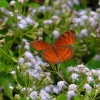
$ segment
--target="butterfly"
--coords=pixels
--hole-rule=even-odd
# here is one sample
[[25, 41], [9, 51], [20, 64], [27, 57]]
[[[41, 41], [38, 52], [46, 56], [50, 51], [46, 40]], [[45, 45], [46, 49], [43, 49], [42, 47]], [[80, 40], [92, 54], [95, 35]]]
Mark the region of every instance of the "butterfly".
[[52, 44], [52, 45], [48, 43], [43, 40], [39, 40], [31, 42], [30, 43], [34, 49], [35, 48], [37, 50], [42, 50], [42, 56], [44, 59], [46, 61], [50, 63], [52, 63], [56, 64], [62, 62], [64, 62], [69, 59], [73, 56], [73, 50], [68, 46], [74, 44], [75, 40], [75, 34], [76, 34], [74, 30], [70, 30], [66, 32], [65, 32], [56, 40], [54, 44]]
[[35, 0], [33, 1], [41, 5], [44, 3], [44, 0]]

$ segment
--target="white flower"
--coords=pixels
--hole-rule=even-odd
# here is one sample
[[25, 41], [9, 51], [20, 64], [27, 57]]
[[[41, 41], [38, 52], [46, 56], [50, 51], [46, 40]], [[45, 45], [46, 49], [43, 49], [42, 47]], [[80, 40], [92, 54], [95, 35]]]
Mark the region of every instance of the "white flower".
[[67, 83], [64, 81], [59, 81], [57, 84], [58, 89], [61, 90], [64, 88], [65, 88]]
[[40, 8], [39, 6], [38, 12], [46, 12], [46, 7], [45, 6], [41, 6]]
[[89, 84], [85, 84], [84, 87], [85, 90], [86, 88], [86, 92], [90, 93], [88, 92], [90, 92], [92, 88]]
[[10, 6], [14, 6], [16, 2], [13, 0], [10, 2]]
[[60, 91], [56, 85], [53, 89], [53, 92], [57, 94], [61, 93], [60, 92]]
[[45, 91], [49, 93], [50, 92], [52, 91], [53, 87], [53, 85], [48, 85], [50, 86], [46, 86], [44, 89]]
[[[34, 67], [36, 71], [37, 69], [40, 73], [42, 70], [42, 69], [39, 65], [35, 64]], [[38, 62], [37, 61], [37, 63], [38, 63]]]
[[91, 69], [91, 74], [93, 75], [97, 75], [97, 70]]
[[35, 100], [37, 100], [38, 94], [38, 92], [36, 91], [35, 91], [31, 92], [32, 93], [28, 96], [32, 99]]
[[40, 79], [40, 73], [36, 70], [29, 70], [29, 75], [30, 75], [37, 79]]
[[69, 72], [73, 72], [74, 71], [74, 67], [70, 66], [72, 67], [68, 67], [67, 70]]
[[16, 98], [18, 100], [22, 97], [18, 94], [15, 94], [14, 98]]
[[56, 39], [58, 38], [60, 34], [59, 31], [55, 30], [52, 32], [53, 37]]
[[97, 55], [94, 56], [94, 60], [100, 60], [100, 55], [95, 54]]
[[20, 29], [24, 29], [28, 26], [25, 24], [24, 24], [19, 23], [18, 26]]
[[51, 76], [51, 73], [49, 72], [44, 72], [45, 76]]
[[97, 22], [93, 17], [89, 17], [89, 23], [91, 27], [95, 26], [97, 23]]
[[71, 77], [73, 81], [73, 82], [77, 80], [78, 80], [79, 74], [75, 73], [74, 72], [71, 76]]
[[24, 37], [22, 40], [23, 43], [26, 43], [27, 41]]
[[76, 96], [78, 95], [74, 92], [76, 91], [68, 91], [66, 97], [67, 95], [67, 100], [71, 100], [71, 98]]
[[88, 16], [86, 15], [82, 15], [81, 17], [82, 21], [88, 20]]
[[9, 10], [4, 7], [2, 7], [1, 6], [0, 11], [7, 15], [9, 15]]
[[78, 13], [79, 16], [86, 15], [87, 11], [86, 13], [86, 10], [80, 10]]
[[73, 7], [73, 5], [72, 1], [68, 0], [67, 3], [69, 7]]
[[19, 3], [23, 4], [24, 2], [24, 0], [18, 0]]
[[29, 51], [30, 49], [29, 45], [25, 45], [24, 48], [25, 50]]
[[34, 28], [36, 28], [40, 25], [39, 24], [38, 22], [34, 22]]
[[51, 19], [56, 20], [60, 18], [56, 15], [54, 15], [54, 17], [53, 15]]
[[80, 33], [81, 37], [84, 36], [88, 36], [88, 32], [87, 29], [82, 29]]
[[22, 20], [22, 16], [17, 16], [18, 21], [19, 20]]
[[15, 89], [14, 88], [14, 87], [10, 85], [9, 88], [11, 90]]
[[29, 60], [33, 59], [34, 58], [32, 54], [33, 53], [31, 53], [27, 51], [24, 53], [25, 58]]
[[24, 62], [24, 58], [19, 58], [18, 63], [19, 64], [24, 64], [25, 60]]
[[68, 91], [77, 91], [77, 85], [73, 84], [70, 84], [68, 87]]
[[39, 94], [39, 95], [41, 98], [41, 100], [51, 100], [51, 96], [47, 93], [45, 92], [47, 91], [41, 90]]
[[14, 16], [13, 12], [9, 12], [9, 14], [12, 18]]
[[90, 11], [90, 15], [94, 17], [95, 16], [99, 17], [98, 16], [98, 13], [97, 13], [94, 11]]
[[78, 0], [73, 0], [73, 2], [74, 4], [79, 5], [80, 3], [80, 1]]
[[88, 83], [93, 82], [94, 82], [94, 79], [92, 77], [88, 76], [87, 79]]
[[54, 22], [51, 20], [44, 20], [43, 24], [45, 25], [48, 24], [52, 24]]
[[12, 71], [11, 74], [14, 75], [17, 73], [14, 71]]
[[34, 24], [35, 22], [29, 17], [28, 17], [25, 19], [28, 24]]
[[55, 10], [54, 13], [56, 15], [61, 14], [61, 11], [59, 10]]
[[79, 69], [79, 72], [83, 72], [83, 69], [86, 67], [82, 64], [78, 65], [77, 64], [77, 68]]
[[27, 23], [25, 19], [21, 19], [23, 20], [20, 20], [19, 24], [20, 23], [24, 25], [27, 25]]
[[29, 62], [24, 63], [25, 66], [31, 67], [33, 65]]

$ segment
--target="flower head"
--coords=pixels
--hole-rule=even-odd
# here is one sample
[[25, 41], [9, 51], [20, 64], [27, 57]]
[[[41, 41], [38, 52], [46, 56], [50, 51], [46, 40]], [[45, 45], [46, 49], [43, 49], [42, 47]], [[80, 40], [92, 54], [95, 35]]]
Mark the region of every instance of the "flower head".
[[86, 88], [86, 92], [90, 93], [88, 92], [90, 92], [92, 88], [89, 84], [85, 84], [84, 87], [85, 90]]
[[58, 89], [61, 90], [65, 87], [66, 87], [66, 82], [64, 81], [59, 81], [57, 84]]
[[67, 94], [67, 100], [70, 100], [71, 98], [76, 96], [77, 94], [76, 95], [75, 91], [68, 91]]
[[73, 81], [73, 82], [77, 80], [78, 80], [79, 74], [75, 73], [74, 72], [71, 76], [71, 77]]
[[73, 84], [70, 84], [68, 88], [69, 91], [77, 91], [77, 85]]

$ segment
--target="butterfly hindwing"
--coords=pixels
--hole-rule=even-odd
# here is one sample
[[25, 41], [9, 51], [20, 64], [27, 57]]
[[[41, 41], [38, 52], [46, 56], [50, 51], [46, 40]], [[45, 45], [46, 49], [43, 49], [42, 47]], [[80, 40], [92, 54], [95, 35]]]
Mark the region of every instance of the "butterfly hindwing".
[[35, 41], [30, 43], [34, 49], [35, 48], [37, 50], [43, 50], [51, 47], [51, 45], [46, 42], [42, 40], [37, 40], [39, 41]]
[[43, 49], [42, 56], [44, 59], [45, 60], [48, 62], [52, 63], [56, 63], [55, 64], [59, 62], [59, 60], [55, 52], [52, 47], [44, 50]]
[[54, 45], [57, 46], [65, 46], [69, 45], [74, 44], [75, 40], [75, 34], [76, 34], [74, 30], [70, 30], [66, 32], [65, 32], [55, 41]]
[[67, 47], [56, 47], [56, 50], [58, 58], [60, 62], [63, 62], [70, 59], [73, 55], [73, 50], [71, 48]]

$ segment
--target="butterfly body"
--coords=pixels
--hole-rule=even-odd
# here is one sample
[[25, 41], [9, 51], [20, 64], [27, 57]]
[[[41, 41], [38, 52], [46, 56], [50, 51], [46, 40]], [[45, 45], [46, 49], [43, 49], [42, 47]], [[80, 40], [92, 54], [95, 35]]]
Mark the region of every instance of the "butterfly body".
[[70, 45], [74, 43], [75, 41], [75, 32], [72, 30], [70, 30], [68, 31], [63, 34], [57, 39], [53, 45], [51, 45], [48, 43], [42, 40], [34, 41], [36, 42], [31, 42], [31, 44], [33, 47], [34, 48], [37, 50], [42, 50], [42, 57], [47, 61], [51, 63], [55, 63], [54, 64], [61, 62], [64, 62], [69, 59], [73, 56], [73, 50], [67, 45]]

